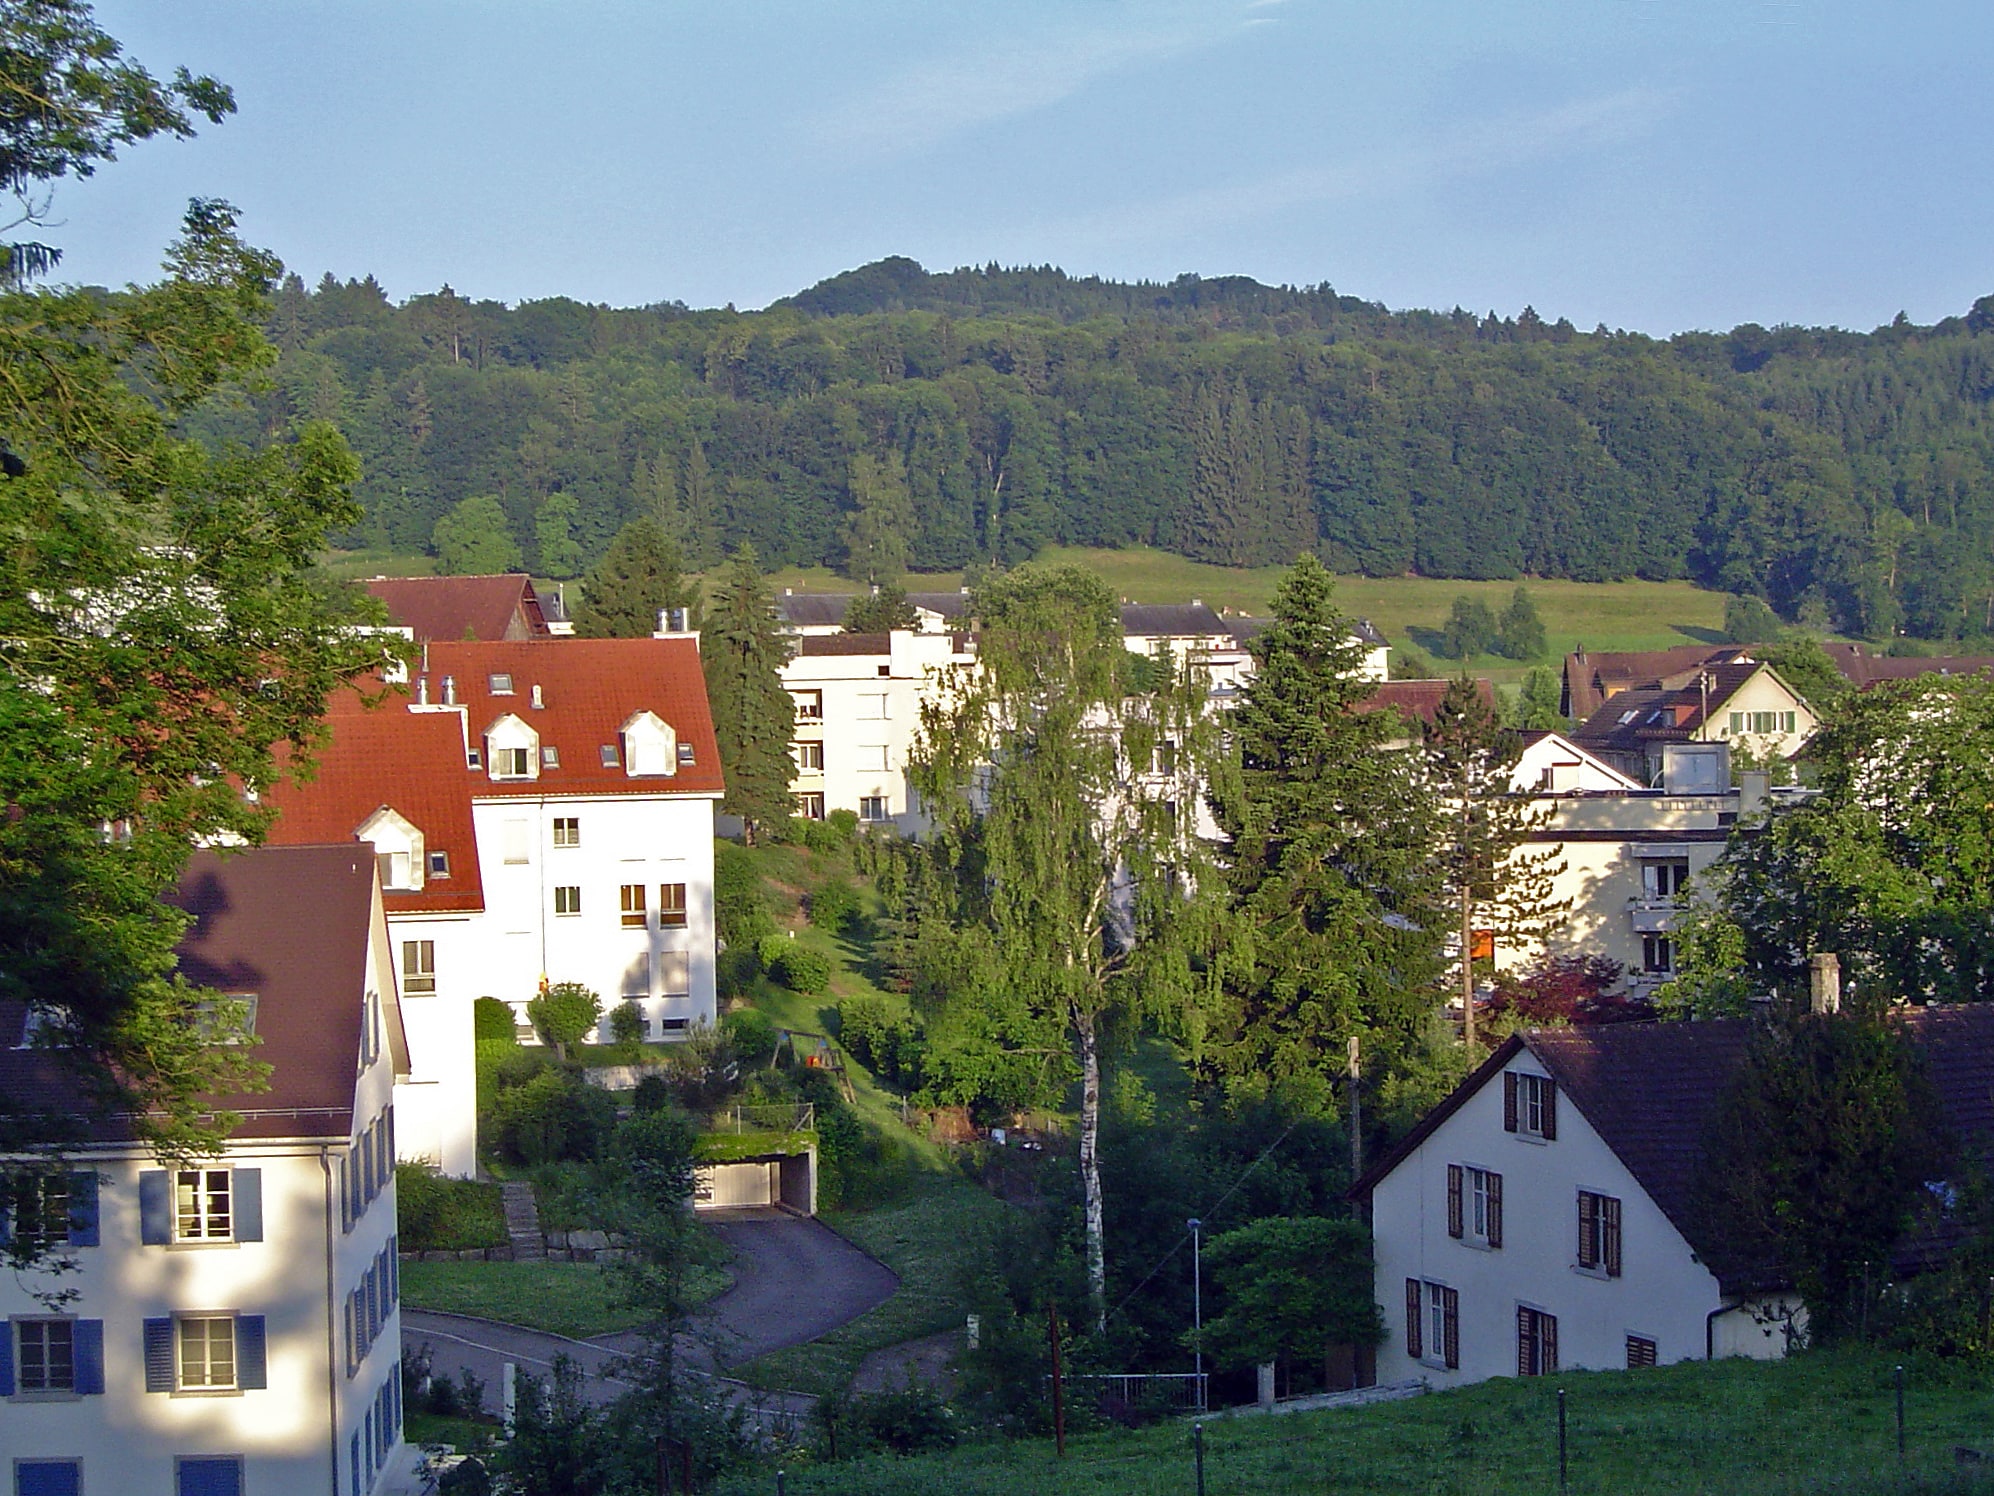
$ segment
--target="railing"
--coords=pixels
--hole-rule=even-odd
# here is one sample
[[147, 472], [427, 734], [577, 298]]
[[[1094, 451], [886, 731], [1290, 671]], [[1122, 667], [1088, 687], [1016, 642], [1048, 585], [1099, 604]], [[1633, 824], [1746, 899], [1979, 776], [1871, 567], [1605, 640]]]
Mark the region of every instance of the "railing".
[[790, 1133], [814, 1131], [814, 1103], [782, 1103], [761, 1105], [736, 1105], [713, 1115], [708, 1131], [737, 1135], [767, 1132]]
[[1179, 1409], [1201, 1410], [1206, 1404], [1202, 1386], [1210, 1374], [1190, 1373], [1107, 1374], [1074, 1375], [1064, 1379], [1070, 1384], [1094, 1384], [1104, 1399], [1113, 1399], [1131, 1407], [1160, 1406]]

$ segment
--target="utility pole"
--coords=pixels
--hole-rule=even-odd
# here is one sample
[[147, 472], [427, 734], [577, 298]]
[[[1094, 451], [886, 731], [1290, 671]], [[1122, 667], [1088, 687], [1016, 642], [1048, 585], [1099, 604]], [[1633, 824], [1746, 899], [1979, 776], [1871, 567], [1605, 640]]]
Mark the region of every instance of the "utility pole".
[[1198, 1411], [1206, 1412], [1206, 1400], [1202, 1337], [1201, 1276], [1201, 1220], [1193, 1218], [1186, 1223], [1193, 1240], [1194, 1274], [1194, 1307], [1195, 1389]]

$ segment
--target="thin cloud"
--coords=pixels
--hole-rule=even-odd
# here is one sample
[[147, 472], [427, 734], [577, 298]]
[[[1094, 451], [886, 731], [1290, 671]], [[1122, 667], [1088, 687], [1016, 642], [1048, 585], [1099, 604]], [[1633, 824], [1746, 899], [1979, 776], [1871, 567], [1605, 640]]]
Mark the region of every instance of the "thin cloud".
[[1668, 111], [1673, 95], [1644, 87], [1576, 101], [1549, 110], [1494, 118], [1405, 147], [1370, 152], [1341, 162], [1278, 173], [1251, 182], [1194, 191], [1070, 220], [1059, 232], [1092, 246], [1187, 236], [1212, 227], [1263, 218], [1296, 206], [1334, 203], [1424, 187], [1465, 175], [1506, 169], [1577, 150], [1597, 148], [1644, 133]]
[[816, 120], [812, 133], [819, 147], [835, 154], [902, 155], [928, 148], [966, 129], [1049, 107], [1077, 94], [1103, 76], [1215, 45], [1246, 30], [1248, 6], [1172, 8], [1117, 27], [1067, 28], [917, 65], [889, 80], [876, 92], [848, 102]]

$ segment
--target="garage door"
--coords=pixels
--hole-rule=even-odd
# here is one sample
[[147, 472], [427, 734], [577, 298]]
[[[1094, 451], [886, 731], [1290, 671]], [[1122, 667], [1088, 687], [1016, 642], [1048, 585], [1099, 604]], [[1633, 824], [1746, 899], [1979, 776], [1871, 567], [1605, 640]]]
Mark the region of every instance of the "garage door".
[[770, 1205], [773, 1201], [771, 1176], [772, 1166], [766, 1162], [712, 1165], [701, 1169], [696, 1177], [695, 1206], [702, 1208], [714, 1208]]

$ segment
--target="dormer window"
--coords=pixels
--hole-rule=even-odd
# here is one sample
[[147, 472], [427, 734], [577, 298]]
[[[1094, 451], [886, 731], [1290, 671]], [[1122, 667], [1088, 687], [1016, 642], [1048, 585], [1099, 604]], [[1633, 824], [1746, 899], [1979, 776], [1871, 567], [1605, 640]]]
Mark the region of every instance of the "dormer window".
[[423, 834], [413, 823], [390, 807], [382, 806], [355, 830], [356, 839], [372, 844], [382, 888], [390, 892], [421, 892], [428, 864]]
[[485, 732], [486, 756], [492, 780], [537, 779], [541, 766], [541, 745], [537, 731], [516, 715], [509, 713], [497, 719]]
[[513, 675], [506, 672], [495, 672], [488, 675], [488, 684], [490, 695], [514, 695]]
[[625, 771], [630, 777], [673, 775], [677, 772], [678, 760], [676, 735], [670, 726], [654, 713], [647, 710], [635, 713], [624, 722], [621, 731]]

